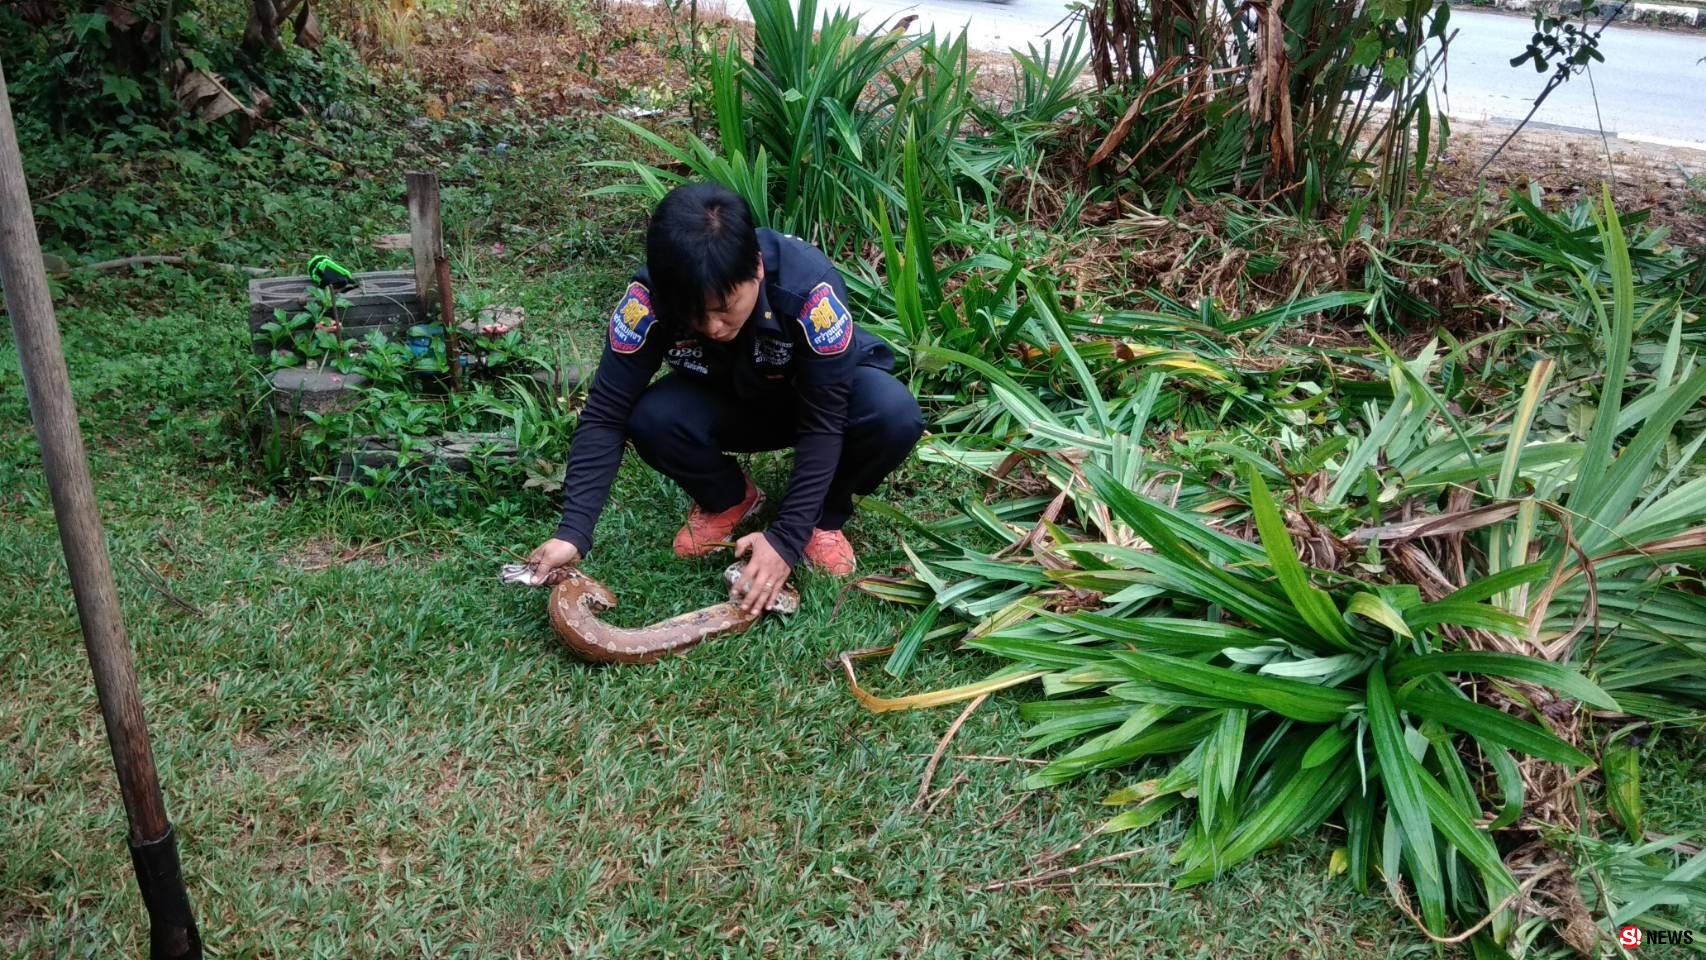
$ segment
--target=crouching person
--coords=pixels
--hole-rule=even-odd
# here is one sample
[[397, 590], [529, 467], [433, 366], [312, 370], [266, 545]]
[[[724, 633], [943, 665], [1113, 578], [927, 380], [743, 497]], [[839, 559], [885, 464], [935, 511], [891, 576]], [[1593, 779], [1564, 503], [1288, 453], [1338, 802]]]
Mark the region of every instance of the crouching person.
[[[735, 555], [749, 558], [740, 581], [746, 592], [741, 605], [751, 613], [767, 608], [800, 560], [832, 576], [847, 577], [856, 569], [855, 553], [843, 532], [856, 496], [870, 493], [905, 460], [923, 431], [920, 409], [908, 389], [891, 375], [895, 360], [886, 345], [853, 322], [841, 276], [823, 253], [801, 240], [754, 227], [748, 205], [737, 195], [713, 184], [678, 187], [660, 202], [648, 227], [645, 268], [638, 272], [611, 316], [607, 341], [571, 446], [564, 486], [562, 520], [554, 536], [530, 555], [540, 578], [587, 555], [627, 439], [645, 463], [678, 483], [694, 503], [673, 544], [678, 558], [701, 557], [725, 547], [766, 498], [729, 454], [794, 449], [791, 477], [771, 525], [735, 541]], [[652, 384], [653, 375], [665, 363], [670, 372]]]

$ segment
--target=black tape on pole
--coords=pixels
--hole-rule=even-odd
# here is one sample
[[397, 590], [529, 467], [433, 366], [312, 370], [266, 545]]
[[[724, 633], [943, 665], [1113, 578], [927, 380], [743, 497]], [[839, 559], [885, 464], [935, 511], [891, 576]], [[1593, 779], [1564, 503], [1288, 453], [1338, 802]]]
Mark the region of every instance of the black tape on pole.
[[150, 920], [150, 960], [201, 960], [202, 947], [182, 876], [174, 829], [168, 825], [167, 832], [158, 840], [143, 844], [130, 843], [130, 848], [139, 886]]

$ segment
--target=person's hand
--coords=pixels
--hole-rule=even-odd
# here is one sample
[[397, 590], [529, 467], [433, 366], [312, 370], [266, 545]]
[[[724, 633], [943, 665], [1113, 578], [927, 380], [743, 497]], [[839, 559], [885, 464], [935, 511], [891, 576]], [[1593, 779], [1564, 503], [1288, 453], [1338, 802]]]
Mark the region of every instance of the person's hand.
[[579, 550], [575, 545], [562, 539], [552, 538], [534, 550], [529, 556], [527, 562], [535, 567], [534, 584], [547, 584], [551, 575], [559, 571], [563, 574], [580, 559]]
[[775, 550], [762, 532], [748, 534], [737, 541], [734, 553], [738, 557], [751, 553], [750, 558], [743, 569], [736, 589], [741, 595], [739, 599], [741, 609], [748, 614], [760, 614], [770, 607], [791, 573], [790, 567]]

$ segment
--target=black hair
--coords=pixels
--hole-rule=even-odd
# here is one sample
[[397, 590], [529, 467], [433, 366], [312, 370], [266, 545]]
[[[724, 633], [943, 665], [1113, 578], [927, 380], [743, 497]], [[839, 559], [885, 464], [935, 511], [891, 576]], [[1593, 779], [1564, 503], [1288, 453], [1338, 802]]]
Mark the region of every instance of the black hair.
[[653, 306], [658, 318], [693, 325], [704, 320], [706, 302], [724, 298], [737, 286], [753, 279], [758, 273], [759, 253], [756, 232], [748, 204], [736, 193], [713, 183], [683, 185], [671, 191], [656, 207], [647, 231], [646, 254]]

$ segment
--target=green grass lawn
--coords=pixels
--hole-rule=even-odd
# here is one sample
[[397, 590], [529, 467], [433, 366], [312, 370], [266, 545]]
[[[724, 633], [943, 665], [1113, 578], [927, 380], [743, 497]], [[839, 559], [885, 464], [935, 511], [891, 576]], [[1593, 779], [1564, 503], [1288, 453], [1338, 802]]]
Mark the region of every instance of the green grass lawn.
[[[802, 614], [652, 668], [592, 669], [565, 656], [544, 619], [544, 593], [496, 585], [505, 551], [530, 548], [554, 523], [551, 498], [529, 493], [524, 520], [469, 519], [408, 500], [308, 497], [289, 502], [258, 489], [214, 434], [217, 388], [240, 341], [241, 287], [231, 282], [178, 307], [150, 290], [164, 275], [78, 289], [62, 319], [159, 763], [205, 937], [218, 955], [243, 957], [776, 955], [957, 956], [981, 952], [1098, 957], [1160, 948], [1186, 956], [1397, 956], [1421, 950], [1383, 905], [1328, 879], [1319, 851], [1280, 854], [1189, 894], [1144, 885], [1165, 879], [1166, 828], [1147, 838], [1158, 854], [1088, 871], [1046, 888], [973, 893], [968, 888], [1026, 875], [1034, 858], [1078, 840], [1098, 822], [1107, 780], [1039, 794], [1017, 790], [1022, 764], [948, 760], [935, 782], [952, 788], [929, 816], [909, 810], [927, 756], [955, 711], [870, 716], [852, 701], [827, 656], [891, 639], [905, 612], [853, 596], [831, 624], [837, 584], [806, 577]], [[0, 381], [4, 431], [0, 675], [0, 946], [12, 956], [109, 956], [140, 951], [144, 926], [123, 846], [124, 825], [12, 354]], [[625, 596], [624, 622], [643, 622], [716, 600], [718, 560], [678, 563], [667, 546], [686, 504], [680, 493], [634, 462], [623, 471], [590, 570]], [[1013, 696], [987, 703], [956, 738], [954, 753], [1010, 753], [1019, 727]], [[909, 680], [907, 690], [973, 679], [991, 664], [936, 651]], [[898, 498], [918, 509], [944, 497], [940, 478], [913, 471], [897, 485]], [[136, 566], [151, 566], [198, 617], [147, 585]], [[557, 322], [596, 337], [598, 315], [576, 309]], [[861, 521], [860, 543], [892, 543], [892, 532]], [[894, 564], [898, 552], [866, 549], [869, 570]], [[769, 486], [784, 482], [783, 462], [757, 464]], [[1086, 846], [1083, 857], [1125, 849], [1108, 839]], [[350, 561], [341, 552], [382, 543]]]
[[[1107, 816], [1097, 801], [1123, 780], [1097, 776], [1056, 791], [1021, 791], [1022, 762], [947, 760], [934, 779], [945, 791], [932, 811], [912, 810], [924, 763], [958, 709], [874, 716], [861, 710], [826, 657], [891, 641], [907, 612], [854, 595], [831, 622], [837, 584], [805, 576], [801, 614], [649, 668], [591, 668], [568, 658], [547, 626], [543, 592], [498, 586], [497, 567], [553, 529], [554, 496], [515, 492], [519, 515], [466, 507], [451, 489], [363, 499], [313, 492], [290, 500], [264, 488], [229, 427], [247, 304], [242, 283], [225, 275], [163, 273], [66, 281], [59, 300], [66, 344], [165, 789], [205, 940], [216, 957], [907, 956], [1424, 957], [1434, 952], [1385, 902], [1327, 874], [1331, 839], [1274, 851], [1197, 890], [1167, 889], [1174, 820], [1137, 834], [1093, 840], [1059, 866], [1142, 846], [1153, 852], [1033, 886], [976, 889], [1031, 874], [1040, 857], [1080, 840]], [[139, 956], [146, 936], [123, 839], [125, 828], [9, 337], [0, 348], [0, 912], [0, 955], [27, 957]], [[621, 622], [642, 623], [717, 600], [720, 560], [678, 563], [667, 545], [687, 506], [682, 494], [629, 458], [587, 569], [625, 597]], [[631, 238], [591, 228], [599, 211], [563, 207], [561, 263], [545, 271], [483, 261], [474, 281], [531, 306], [535, 336], [592, 345], [635, 251]], [[571, 163], [566, 155], [534, 153], [485, 170], [484, 224], [550, 208], [535, 171]], [[1680, 828], [1702, 800], [1697, 753], [1682, 743], [1655, 757], [1654, 828]], [[1017, 750], [1022, 690], [992, 697], [958, 734], [952, 754], [1007, 755]], [[885, 692], [910, 692], [977, 679], [995, 663], [934, 648], [901, 686], [865, 678]], [[885, 495], [914, 512], [945, 511], [964, 480], [911, 467]], [[869, 572], [899, 563], [894, 532], [866, 517], [853, 527]], [[261, 234], [281, 263], [302, 262], [314, 238]], [[350, 218], [387, 219], [385, 191], [359, 194]], [[786, 464], [770, 457], [757, 462], [760, 480], [779, 493]], [[151, 567], [193, 614], [149, 585], [138, 568]]]

